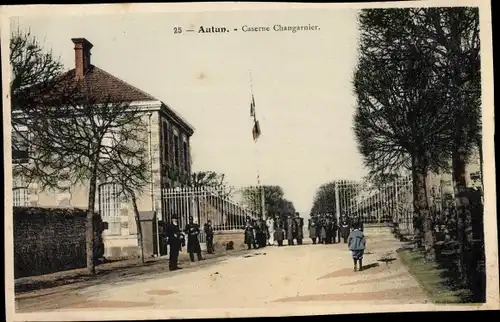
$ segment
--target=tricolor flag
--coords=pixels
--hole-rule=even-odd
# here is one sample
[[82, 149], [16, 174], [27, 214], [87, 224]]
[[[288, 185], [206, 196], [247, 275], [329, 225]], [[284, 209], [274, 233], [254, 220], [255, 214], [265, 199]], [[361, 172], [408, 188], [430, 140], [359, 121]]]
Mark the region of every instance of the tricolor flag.
[[253, 94], [252, 93], [252, 97], [250, 109], [250, 115], [251, 117], [255, 117], [255, 102]]
[[261, 133], [259, 122], [258, 120], [255, 120], [252, 132], [254, 141], [258, 141], [256, 140], [260, 137]]

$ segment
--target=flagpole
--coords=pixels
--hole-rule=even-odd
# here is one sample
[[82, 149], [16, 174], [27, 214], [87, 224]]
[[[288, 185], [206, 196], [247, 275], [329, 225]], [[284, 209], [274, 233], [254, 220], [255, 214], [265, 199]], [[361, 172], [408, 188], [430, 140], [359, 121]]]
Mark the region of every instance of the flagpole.
[[255, 106], [253, 87], [252, 72], [250, 68], [249, 73], [250, 86], [251, 98], [251, 114], [253, 117], [254, 131], [256, 131], [254, 135], [257, 135], [254, 137], [255, 151], [256, 158], [257, 178], [257, 185], [260, 191], [260, 197], [261, 205], [260, 203], [261, 213], [264, 218], [267, 217], [265, 213], [265, 199], [264, 188], [261, 184], [260, 175], [260, 160], [259, 156], [260, 156], [257, 143], [258, 138], [260, 135], [260, 129], [257, 129], [258, 123], [256, 115]]

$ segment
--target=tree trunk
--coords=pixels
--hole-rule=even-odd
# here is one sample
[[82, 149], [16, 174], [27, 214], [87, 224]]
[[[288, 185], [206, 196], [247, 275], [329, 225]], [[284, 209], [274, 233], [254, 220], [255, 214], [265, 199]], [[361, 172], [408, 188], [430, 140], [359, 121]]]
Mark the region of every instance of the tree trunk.
[[95, 265], [94, 254], [95, 253], [94, 246], [94, 223], [95, 205], [97, 185], [97, 177], [96, 168], [95, 165], [90, 179], [89, 186], [88, 205], [88, 209], [86, 221], [86, 254], [87, 268], [88, 274], [92, 275], [96, 273], [95, 269]]
[[139, 211], [137, 206], [137, 202], [135, 194], [132, 190], [129, 193], [131, 197], [133, 205], [134, 211], [134, 215], [136, 223], [138, 236], [138, 241], [141, 252], [141, 257], [142, 263], [145, 263], [144, 252], [143, 239], [142, 228], [140, 220]]
[[432, 220], [430, 215], [427, 191], [427, 186], [426, 182], [428, 171], [420, 156], [414, 156], [412, 170], [413, 180], [414, 212], [416, 216], [417, 227], [416, 228], [419, 245], [420, 247], [423, 242], [425, 259], [429, 261], [435, 260], [434, 236], [432, 228]]
[[465, 232], [466, 228], [465, 221], [465, 217], [467, 213], [467, 200], [463, 200], [466, 188], [466, 154], [463, 148], [457, 148], [452, 155], [452, 163], [456, 210], [457, 234], [457, 240], [459, 244], [459, 268], [464, 286], [468, 283], [467, 274], [467, 265], [465, 255]]

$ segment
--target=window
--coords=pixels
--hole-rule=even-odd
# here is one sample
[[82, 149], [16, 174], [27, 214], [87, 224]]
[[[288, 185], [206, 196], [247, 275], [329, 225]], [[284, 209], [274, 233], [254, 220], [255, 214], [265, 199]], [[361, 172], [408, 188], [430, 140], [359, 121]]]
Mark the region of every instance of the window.
[[187, 142], [184, 141], [183, 143], [184, 163], [184, 170], [187, 172], [189, 172], [189, 152]]
[[167, 122], [163, 122], [163, 131], [162, 129], [163, 137], [163, 156], [166, 163], [168, 161], [169, 147], [169, 143], [168, 145], [169, 139], [169, 129], [168, 124]]
[[177, 134], [174, 134], [174, 159], [175, 165], [178, 169], [180, 166], [180, 152], [179, 154], [180, 145], [179, 138]]
[[17, 164], [21, 164], [28, 163], [29, 159], [29, 151], [28, 130], [21, 130], [19, 131], [12, 131], [12, 162]]
[[28, 188], [23, 187], [13, 188], [13, 206], [16, 207], [27, 207], [29, 204], [29, 195]]
[[108, 223], [108, 229], [105, 234], [112, 235], [121, 235], [120, 206], [120, 199], [119, 186], [114, 183], [106, 183], [99, 186], [99, 210], [101, 217], [103, 221]]

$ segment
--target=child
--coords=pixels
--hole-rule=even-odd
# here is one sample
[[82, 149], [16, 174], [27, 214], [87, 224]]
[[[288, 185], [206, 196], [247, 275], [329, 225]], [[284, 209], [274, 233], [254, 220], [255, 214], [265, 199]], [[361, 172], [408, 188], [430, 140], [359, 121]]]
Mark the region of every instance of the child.
[[353, 231], [349, 234], [348, 241], [348, 245], [349, 249], [352, 253], [354, 264], [354, 271], [357, 271], [357, 264], [359, 260], [359, 271], [362, 271], [363, 267], [362, 262], [364, 251], [366, 244], [364, 233], [359, 229], [359, 222], [354, 222], [353, 225]]

